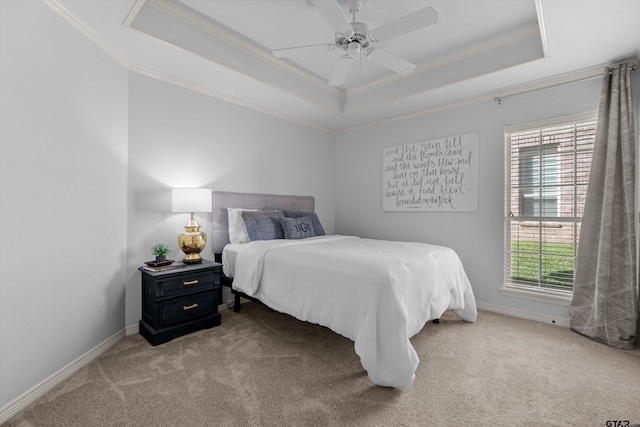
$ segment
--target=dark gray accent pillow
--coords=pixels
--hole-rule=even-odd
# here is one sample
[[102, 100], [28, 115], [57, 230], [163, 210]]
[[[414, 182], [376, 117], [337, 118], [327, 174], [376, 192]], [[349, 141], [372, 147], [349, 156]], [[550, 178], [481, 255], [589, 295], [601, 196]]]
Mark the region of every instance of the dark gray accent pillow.
[[258, 211], [245, 211], [241, 214], [249, 240], [249, 241], [262, 240], [283, 239], [284, 237], [283, 231], [279, 219], [285, 216], [282, 210], [260, 210]]
[[311, 219], [316, 236], [321, 236], [326, 234], [324, 229], [316, 213], [312, 212], [298, 211], [291, 211], [284, 209], [284, 216], [290, 218], [300, 218], [307, 217]]
[[310, 217], [294, 218], [281, 217], [280, 220], [281, 226], [284, 233], [284, 239], [299, 239], [313, 237], [316, 235], [314, 229], [313, 223]]

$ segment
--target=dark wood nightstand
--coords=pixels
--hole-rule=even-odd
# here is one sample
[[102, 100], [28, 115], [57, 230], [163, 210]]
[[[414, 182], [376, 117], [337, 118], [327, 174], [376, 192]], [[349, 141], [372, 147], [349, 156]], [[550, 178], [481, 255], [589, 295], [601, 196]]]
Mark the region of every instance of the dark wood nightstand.
[[204, 260], [200, 263], [189, 265], [185, 267], [161, 272], [151, 272], [140, 267], [142, 279], [142, 318], [139, 323], [139, 331], [153, 346], [167, 342], [177, 337], [200, 329], [213, 327], [221, 324], [221, 318], [218, 309], [218, 294], [220, 287], [220, 272], [222, 264], [215, 262]]

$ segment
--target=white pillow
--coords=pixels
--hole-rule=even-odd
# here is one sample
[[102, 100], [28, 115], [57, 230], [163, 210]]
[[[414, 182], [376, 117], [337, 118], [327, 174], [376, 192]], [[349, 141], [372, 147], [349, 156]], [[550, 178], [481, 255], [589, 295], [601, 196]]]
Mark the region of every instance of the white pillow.
[[227, 208], [228, 214], [228, 224], [229, 238], [231, 243], [245, 243], [249, 242], [248, 235], [242, 217], [242, 212], [247, 211], [257, 211], [257, 209], [229, 208]]

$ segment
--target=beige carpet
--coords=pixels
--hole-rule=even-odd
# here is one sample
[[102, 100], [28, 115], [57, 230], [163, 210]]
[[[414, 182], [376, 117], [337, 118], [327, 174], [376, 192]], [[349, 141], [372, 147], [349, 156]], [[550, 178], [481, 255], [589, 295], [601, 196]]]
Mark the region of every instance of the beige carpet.
[[248, 302], [239, 313], [222, 311], [222, 326], [197, 332], [154, 348], [138, 335], [128, 337], [7, 422], [6, 426], [340, 426], [604, 426], [608, 420], [629, 420], [629, 425], [640, 424], [640, 348], [630, 351], [619, 350], [599, 344], [561, 327], [481, 311], [475, 324], [464, 323], [452, 313], [447, 313], [440, 324], [429, 323], [412, 341], [421, 359], [416, 378], [411, 387], [403, 391], [373, 386], [363, 371], [351, 341], [324, 328], [291, 318]]

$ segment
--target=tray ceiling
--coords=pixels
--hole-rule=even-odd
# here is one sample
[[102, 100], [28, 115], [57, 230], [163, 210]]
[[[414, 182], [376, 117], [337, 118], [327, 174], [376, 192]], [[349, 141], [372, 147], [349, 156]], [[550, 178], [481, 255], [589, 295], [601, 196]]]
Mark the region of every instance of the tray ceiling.
[[[633, 17], [640, 16], [640, 0], [509, 0], [367, 0], [356, 13], [356, 20], [367, 24], [372, 29], [426, 7], [433, 7], [439, 13], [436, 24], [381, 42], [377, 46], [418, 66], [408, 76], [400, 76], [366, 58], [358, 58], [342, 85], [334, 88], [327, 83], [337, 62], [345, 52], [339, 49], [302, 52], [288, 58], [275, 58], [272, 49], [334, 42], [335, 31], [311, 0], [123, 0], [115, 1], [47, 0], [49, 4], [113, 52], [131, 69], [292, 121], [330, 131], [342, 131], [400, 117], [423, 113], [505, 94], [542, 82], [571, 79], [568, 75], [579, 73], [578, 78], [600, 72], [603, 64], [637, 55], [640, 48], [640, 28]], [[338, 0], [350, 21], [349, 0]]]

